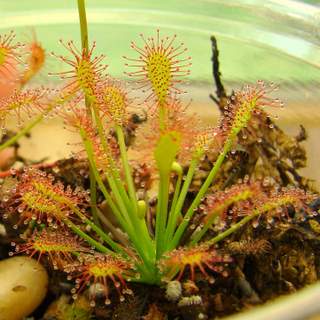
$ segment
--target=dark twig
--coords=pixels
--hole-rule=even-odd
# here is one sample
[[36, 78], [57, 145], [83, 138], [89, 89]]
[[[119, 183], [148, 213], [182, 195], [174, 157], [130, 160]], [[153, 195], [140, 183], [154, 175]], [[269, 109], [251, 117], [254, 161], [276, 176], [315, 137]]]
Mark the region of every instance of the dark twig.
[[212, 57], [211, 59], [212, 63], [212, 69], [213, 77], [215, 82], [216, 90], [216, 94], [217, 98], [211, 94], [210, 93], [210, 98], [219, 106], [221, 105], [221, 101], [222, 99], [227, 97], [227, 95], [224, 87], [221, 80], [221, 76], [219, 58], [219, 51], [217, 45], [217, 41], [215, 37], [211, 35], [210, 41], [211, 39]]

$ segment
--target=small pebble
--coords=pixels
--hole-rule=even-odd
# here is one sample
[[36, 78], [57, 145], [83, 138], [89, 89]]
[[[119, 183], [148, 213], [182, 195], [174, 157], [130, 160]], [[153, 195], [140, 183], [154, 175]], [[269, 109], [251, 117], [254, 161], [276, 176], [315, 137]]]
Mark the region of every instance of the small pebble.
[[35, 260], [27, 257], [18, 256], [0, 261], [0, 320], [20, 320], [29, 315], [38, 307], [46, 295], [48, 286], [48, 276], [44, 267]]

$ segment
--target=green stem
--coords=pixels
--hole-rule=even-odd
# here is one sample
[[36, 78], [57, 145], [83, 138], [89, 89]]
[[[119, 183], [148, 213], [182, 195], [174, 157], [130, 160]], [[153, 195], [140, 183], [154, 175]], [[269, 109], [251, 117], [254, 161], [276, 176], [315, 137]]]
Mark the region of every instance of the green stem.
[[166, 113], [166, 109], [163, 103], [162, 102], [159, 106], [159, 122], [160, 130], [164, 130], [165, 128]]
[[93, 111], [95, 123], [97, 127], [100, 140], [100, 142], [107, 156], [110, 156], [110, 150], [107, 144], [107, 141], [103, 126], [99, 113], [99, 111], [96, 105], [96, 103], [95, 101], [91, 101], [91, 106]]
[[271, 211], [277, 208], [277, 207], [287, 205], [291, 203], [290, 199], [284, 199], [284, 201], [268, 203], [258, 209], [257, 208], [253, 210], [253, 213], [245, 217], [237, 223], [232, 225], [230, 228], [219, 234], [217, 236], [210, 240], [206, 242], [205, 243], [209, 245], [215, 244], [231, 234], [236, 231], [250, 221], [260, 215], [261, 215], [266, 212]]
[[146, 224], [145, 219], [139, 219], [138, 214], [138, 209], [136, 193], [134, 184], [130, 168], [129, 163], [125, 141], [123, 130], [120, 126], [116, 126], [115, 128], [119, 145], [122, 163], [124, 169], [126, 180], [128, 186], [129, 196], [131, 200], [131, 208], [129, 208], [130, 218], [131, 216], [131, 221], [135, 227], [136, 232], [140, 233], [143, 239], [141, 246], [145, 248], [152, 260], [154, 253], [154, 249], [152, 241]]
[[104, 246], [100, 243], [96, 241], [96, 240], [92, 238], [84, 232], [77, 226], [68, 219], [64, 218], [66, 219], [63, 219], [64, 223], [75, 233], [86, 241], [92, 246], [94, 247], [99, 251], [103, 253], [115, 254], [114, 253], [114, 252]]
[[93, 222], [87, 218], [85, 216], [79, 209], [74, 206], [71, 206], [72, 211], [77, 214], [80, 219], [86, 224], [91, 227], [92, 230], [105, 242], [115, 251], [118, 252], [125, 253], [123, 249], [116, 243], [111, 239], [109, 235], [108, 235], [102, 230]]
[[204, 235], [209, 229], [219, 214], [219, 212], [213, 214], [209, 221], [206, 222], [206, 223], [200, 231], [196, 232], [194, 236], [190, 242], [190, 246], [193, 246], [199, 242]]
[[108, 218], [97, 208], [97, 213], [99, 218], [102, 223], [114, 237], [116, 240], [122, 244], [122, 246], [128, 247], [129, 245], [129, 240], [125, 237], [124, 233], [114, 226]]
[[139, 244], [143, 251], [152, 255], [153, 249], [152, 242], [145, 224], [145, 220], [138, 217], [138, 213], [133, 210], [132, 205], [127, 209], [124, 201], [121, 195], [113, 178], [113, 177], [109, 176], [111, 177], [107, 177], [108, 182], [111, 189], [116, 199], [118, 205], [124, 217], [124, 219], [130, 226], [131, 233], [138, 235], [144, 236], [144, 241], [139, 241], [140, 236], [135, 236], [136, 240], [135, 242]]
[[81, 40], [82, 48], [87, 50], [88, 53], [88, 35], [87, 20], [86, 15], [85, 0], [78, 0], [78, 9], [80, 24], [81, 36]]
[[88, 158], [91, 167], [96, 181], [108, 204], [115, 215], [118, 221], [127, 232], [128, 226], [121, 213], [116, 206], [113, 201], [103, 182], [94, 162], [94, 158], [91, 143], [87, 139], [85, 131], [81, 128], [80, 129], [80, 134], [83, 140], [83, 141]]
[[178, 175], [178, 176], [175, 187], [174, 195], [172, 201], [169, 216], [169, 220], [175, 210], [177, 203], [181, 188], [182, 182], [182, 175]]
[[[113, 202], [100, 176], [95, 164], [94, 159], [91, 143], [87, 139], [85, 131], [82, 129], [80, 129], [80, 133], [87, 153], [89, 162], [93, 170], [94, 175], [100, 189], [104, 196], [112, 211], [115, 215], [118, 221], [122, 227], [128, 234], [130, 239], [134, 245], [141, 258], [148, 267], [149, 268], [155, 268], [153, 261], [153, 248], [151, 238], [147, 239], [141, 239], [140, 235], [143, 234], [140, 229], [134, 230], [129, 223], [130, 222], [125, 220], [123, 214], [121, 213]], [[144, 241], [148, 246], [148, 250], [145, 250], [144, 245]], [[137, 234], [139, 237], [137, 238]]]
[[[87, 18], [86, 15], [85, 0], [78, 0], [78, 11], [80, 24], [81, 42], [82, 49], [86, 51], [87, 52], [89, 51], [88, 36]], [[90, 188], [91, 206], [91, 210], [92, 214], [95, 224], [99, 226], [99, 221], [98, 216], [96, 210], [96, 182], [94, 178], [94, 174], [92, 172], [92, 168], [90, 168]], [[85, 96], [85, 104], [88, 116], [91, 118], [92, 116], [90, 108], [90, 104], [89, 100], [87, 96]]]
[[173, 213], [170, 213], [169, 218], [168, 226], [166, 232], [166, 244], [167, 242], [166, 248], [170, 247], [170, 242], [172, 239], [179, 216], [181, 213], [182, 208], [191, 183], [194, 175], [195, 170], [198, 164], [198, 158], [193, 158], [190, 164], [185, 181], [184, 180], [183, 186]]
[[158, 200], [156, 212], [156, 228], [155, 232], [156, 248], [156, 254], [157, 258], [160, 258], [164, 251], [165, 245], [165, 232], [167, 220], [168, 206], [169, 185], [170, 179], [170, 173], [160, 173], [159, 189], [158, 196]]
[[135, 209], [137, 209], [137, 204], [136, 193], [133, 180], [132, 177], [128, 159], [127, 153], [124, 136], [122, 128], [120, 126], [116, 126], [116, 132], [120, 149], [121, 156], [122, 162], [124, 168], [126, 179], [128, 185], [129, 195], [131, 199], [133, 206], [134, 204]]
[[212, 245], [222, 240], [239, 229], [247, 223], [259, 215], [262, 212], [257, 211], [252, 214], [248, 216], [245, 217], [237, 223], [233, 225], [228, 229], [221, 233], [220, 233], [215, 237], [210, 240], [205, 242], [205, 244], [210, 245]]
[[127, 191], [126, 191], [122, 182], [120, 179], [121, 178], [114, 178], [114, 176], [113, 175], [113, 179], [115, 183], [115, 185], [119, 192], [126, 206], [127, 210], [128, 211], [132, 210], [132, 205], [128, 196]]
[[94, 175], [92, 171], [92, 169], [90, 166], [90, 201], [91, 211], [94, 223], [98, 226], [100, 226], [100, 224], [97, 212], [97, 196], [96, 183]]
[[125, 171], [125, 175], [128, 187], [130, 200], [126, 191], [121, 181], [118, 171], [114, 173], [115, 179], [115, 188], [118, 188], [118, 192], [120, 193], [120, 198], [124, 200], [128, 212], [130, 216], [130, 220], [134, 227], [134, 230], [141, 235], [144, 239], [141, 244], [145, 251], [148, 252], [151, 258], [151, 260], [154, 255], [154, 249], [153, 245], [152, 240], [148, 231], [145, 219], [140, 219], [138, 216], [138, 208], [135, 189], [130, 169], [129, 164], [125, 142], [122, 128], [120, 126], [116, 126], [116, 132], [123, 166]]
[[0, 151], [4, 150], [4, 149], [9, 147], [16, 143], [19, 139], [29, 133], [34, 126], [35, 126], [43, 120], [43, 115], [41, 114], [25, 127], [16, 134], [16, 135], [9, 139], [4, 143], [0, 145]]
[[104, 151], [107, 156], [110, 163], [110, 170], [109, 170], [113, 177], [114, 177], [115, 183], [120, 193], [122, 198], [125, 202], [128, 209], [129, 211], [130, 205], [127, 193], [122, 184], [118, 170], [116, 166], [106, 139], [103, 126], [101, 119], [99, 115], [99, 111], [96, 105], [95, 101], [92, 101], [92, 106], [95, 122], [97, 126], [98, 130], [99, 137]]
[[[148, 264], [149, 258], [147, 255], [147, 251], [146, 249], [141, 247], [143, 247], [143, 241], [140, 240], [136, 238], [136, 235], [141, 233], [135, 231], [129, 223], [124, 217], [122, 213], [121, 213], [113, 202], [105, 187], [99, 174], [96, 174], [95, 176], [100, 189], [104, 195], [112, 211], [115, 215], [117, 219], [124, 231], [128, 234], [130, 239], [135, 246], [136, 249], [140, 256], [146, 264]], [[97, 172], [96, 167], [93, 172]]]
[[183, 219], [182, 223], [179, 226], [175, 233], [172, 241], [168, 249], [171, 250], [175, 248], [178, 244], [196, 209], [201, 202], [207, 191], [212, 183], [222, 164], [224, 160], [226, 155], [230, 150], [233, 144], [233, 139], [228, 139], [225, 144], [223, 150], [220, 154], [209, 174], [189, 208]]
[[126, 205], [120, 193], [114, 180], [112, 176], [107, 176], [106, 174], [106, 178], [115, 198], [117, 204], [124, 219], [128, 224], [133, 231], [134, 227], [132, 223], [132, 219], [130, 219]]

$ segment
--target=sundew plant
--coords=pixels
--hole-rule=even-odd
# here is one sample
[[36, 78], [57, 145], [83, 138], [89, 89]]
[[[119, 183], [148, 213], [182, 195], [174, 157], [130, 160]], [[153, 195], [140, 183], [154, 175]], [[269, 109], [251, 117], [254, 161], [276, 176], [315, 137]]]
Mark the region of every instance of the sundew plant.
[[[95, 54], [95, 42], [89, 47], [84, 4], [79, 0], [82, 45], [79, 49], [73, 41], [60, 41], [67, 51], [65, 56], [52, 55], [68, 65], [69, 70], [55, 75], [62, 79], [64, 85], [58, 90], [43, 88], [25, 89], [26, 77], [11, 96], [2, 98], [0, 102], [0, 123], [5, 130], [7, 115], [16, 115], [19, 120], [27, 113], [29, 121], [17, 134], [0, 146], [1, 151], [13, 144], [47, 116], [61, 117], [67, 127], [80, 134], [82, 145], [77, 157], [86, 162], [90, 179], [90, 190], [68, 186], [44, 170], [30, 167], [15, 173], [17, 183], [2, 197], [3, 218], [15, 221], [13, 227], [21, 232], [22, 243], [14, 243], [13, 254], [22, 253], [40, 258], [47, 257], [54, 268], [65, 271], [76, 284], [72, 292], [74, 299], [91, 284], [102, 287], [106, 305], [111, 303], [109, 290], [117, 290], [120, 301], [132, 293], [129, 282], [160, 285], [173, 279], [180, 280], [188, 273], [192, 281], [199, 274], [211, 283], [216, 276], [228, 276], [228, 264], [232, 264], [232, 259], [218, 243], [248, 223], [270, 225], [281, 220], [302, 220], [314, 214], [308, 205], [315, 196], [297, 188], [266, 187], [259, 181], [242, 181], [225, 190], [215, 189], [215, 180], [226, 157], [237, 145], [239, 136], [252, 133], [251, 120], [266, 114], [265, 107], [282, 107], [282, 102], [271, 97], [277, 86], [260, 81], [234, 92], [225, 107], [218, 124], [214, 127], [204, 127], [196, 115], [191, 114], [180, 98], [182, 91], [180, 84], [188, 76], [191, 60], [184, 45], [174, 36], [164, 36], [158, 29], [150, 39], [143, 36], [131, 44], [131, 52], [124, 57], [126, 74], [145, 95], [143, 102], [133, 98], [134, 92], [127, 92], [125, 84], [109, 76], [104, 56]], [[9, 70], [21, 61], [23, 45], [15, 42], [13, 33], [0, 37], [0, 74]], [[131, 114], [138, 104], [146, 109], [147, 121], [136, 130], [134, 142], [128, 147], [125, 137]], [[216, 155], [207, 175], [196, 192], [190, 193], [190, 187], [200, 164], [207, 160], [207, 153]], [[136, 176], [144, 168], [152, 177], [152, 184], [140, 184], [145, 192], [137, 192]], [[148, 195], [151, 188], [156, 190], [156, 205], [151, 207]], [[97, 196], [99, 192], [103, 197], [103, 203], [110, 215], [106, 217]], [[288, 206], [296, 208], [294, 217], [288, 213]], [[93, 306], [95, 294], [91, 290]]]

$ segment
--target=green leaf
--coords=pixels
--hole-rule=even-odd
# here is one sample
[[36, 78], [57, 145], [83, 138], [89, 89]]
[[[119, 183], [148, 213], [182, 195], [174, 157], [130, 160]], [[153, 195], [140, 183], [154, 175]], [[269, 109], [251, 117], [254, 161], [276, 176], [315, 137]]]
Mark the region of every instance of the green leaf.
[[160, 174], [164, 175], [169, 174], [171, 170], [172, 164], [175, 160], [177, 154], [179, 150], [181, 137], [178, 132], [173, 131], [165, 134], [161, 136], [157, 144], [154, 154], [155, 158]]

